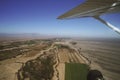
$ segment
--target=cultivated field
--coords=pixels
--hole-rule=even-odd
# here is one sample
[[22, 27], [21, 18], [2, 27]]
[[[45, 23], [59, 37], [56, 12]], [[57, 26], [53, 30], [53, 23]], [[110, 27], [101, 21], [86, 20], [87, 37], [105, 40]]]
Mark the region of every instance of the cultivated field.
[[89, 67], [87, 65], [78, 63], [66, 63], [65, 66], [65, 80], [87, 80], [87, 76], [86, 78], [88, 71]]
[[[70, 80], [74, 80], [74, 76], [75, 77], [74, 75], [77, 75], [80, 73], [83, 74], [85, 73], [84, 77], [83, 75], [79, 75], [79, 77], [81, 77], [81, 79], [79, 78], [81, 80], [82, 78], [87, 79], [85, 78], [87, 77], [85, 72], [83, 71], [88, 71], [88, 68], [84, 67], [83, 69], [83, 64], [85, 66], [86, 65], [87, 66], [89, 62], [80, 54], [79, 50], [74, 49], [74, 48], [69, 45], [65, 43], [60, 44], [54, 45], [57, 46], [57, 60], [58, 62], [56, 68], [56, 72], [59, 74], [55, 76], [57, 76], [57, 79], [61, 80], [69, 80], [70, 76], [71, 76], [71, 79]], [[69, 71], [73, 71], [74, 72], [73, 77], [72, 75], [69, 75]], [[79, 71], [77, 72], [75, 71], [77, 70], [72, 68], [76, 68], [76, 66]], [[56, 80], [56, 79], [52, 79], [55, 80]], [[70, 67], [71, 65], [71, 69]]]

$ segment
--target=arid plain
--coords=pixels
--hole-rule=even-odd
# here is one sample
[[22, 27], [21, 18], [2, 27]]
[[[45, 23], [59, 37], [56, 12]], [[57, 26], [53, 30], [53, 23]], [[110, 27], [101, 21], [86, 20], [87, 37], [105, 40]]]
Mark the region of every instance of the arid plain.
[[119, 74], [120, 76], [120, 40], [77, 40], [77, 44], [76, 47], [80, 47], [81, 49], [81, 53], [88, 58], [91, 62], [91, 68], [100, 70], [103, 74], [106, 80], [119, 80], [120, 78]]
[[53, 39], [37, 39], [18, 41], [1, 41], [0, 50], [0, 80], [65, 80], [65, 67], [66, 63], [77, 63], [84, 64], [88, 65], [90, 69], [96, 69], [102, 72], [103, 75], [106, 80], [118, 80], [120, 77], [119, 78], [120, 71], [119, 66], [120, 68], [120, 46], [119, 41], [106, 41], [88, 40], [70, 39], [58, 38], [60, 39], [55, 38]]

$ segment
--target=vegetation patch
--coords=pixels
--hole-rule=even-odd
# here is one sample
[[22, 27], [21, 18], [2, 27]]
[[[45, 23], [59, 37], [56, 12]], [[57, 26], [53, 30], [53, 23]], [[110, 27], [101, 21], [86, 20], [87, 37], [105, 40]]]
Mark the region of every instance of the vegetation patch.
[[51, 42], [49, 41], [35, 40], [26, 40], [28, 41], [23, 41], [13, 42], [9, 44], [6, 45], [2, 44], [0, 46], [0, 61], [7, 59], [14, 58], [19, 55], [23, 55], [23, 54], [27, 53], [26, 56], [26, 57], [30, 57], [35, 55], [42, 50], [44, 50], [48, 48], [52, 45], [52, 40]]
[[54, 56], [53, 55], [50, 55], [46, 56], [42, 56], [41, 58], [41, 56], [34, 60], [31, 60], [26, 63], [24, 67], [23, 65], [22, 67], [19, 71], [18, 69], [18, 75], [17, 73], [18, 80], [27, 80], [25, 79], [32, 80], [51, 80], [51, 79], [53, 75], [54, 70], [53, 69], [53, 65], [55, 64], [54, 60]]
[[14, 58], [19, 55], [23, 53], [19, 50], [23, 50], [20, 48], [11, 50], [0, 51], [0, 61], [7, 59]]
[[87, 80], [87, 76], [88, 70], [89, 69], [88, 65], [84, 64], [76, 63], [66, 63], [65, 66], [65, 80]]

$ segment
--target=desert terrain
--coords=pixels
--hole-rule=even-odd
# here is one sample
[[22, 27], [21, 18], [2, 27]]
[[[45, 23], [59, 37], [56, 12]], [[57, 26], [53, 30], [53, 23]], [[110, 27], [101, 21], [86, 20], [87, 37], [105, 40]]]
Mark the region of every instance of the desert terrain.
[[120, 78], [120, 68], [119, 70], [120, 66], [120, 40], [118, 39], [114, 40], [110, 40], [110, 39], [108, 40], [76, 40], [77, 43], [76, 48], [79, 48], [80, 46], [81, 50], [81, 54], [85, 56], [86, 57], [91, 61], [90, 67], [92, 68], [90, 69], [97, 69], [101, 71], [105, 78], [105, 80], [119, 80]]
[[[119, 52], [120, 54], [120, 48], [119, 50], [120, 45], [116, 42], [117, 43], [98, 41], [87, 41], [83, 40], [67, 39], [31, 39], [33, 40], [14, 41], [2, 41], [0, 45], [0, 80], [69, 80], [72, 75], [67, 68], [70, 68], [71, 64], [74, 70], [74, 66], [73, 65], [80, 66], [85, 66], [86, 71], [84, 76], [86, 76], [89, 69], [96, 69], [102, 72], [103, 76], [104, 76], [105, 80], [118, 80], [119, 78], [120, 71], [119, 66], [120, 68], [119, 60], [120, 62], [120, 57]], [[75, 79], [74, 76], [71, 79], [71, 80]], [[82, 79], [86, 80], [87, 79], [83, 77]], [[80, 80], [81, 78], [82, 77], [79, 78], [79, 74], [78, 77]], [[83, 70], [85, 69], [80, 69]], [[78, 73], [80, 72], [79, 70]]]

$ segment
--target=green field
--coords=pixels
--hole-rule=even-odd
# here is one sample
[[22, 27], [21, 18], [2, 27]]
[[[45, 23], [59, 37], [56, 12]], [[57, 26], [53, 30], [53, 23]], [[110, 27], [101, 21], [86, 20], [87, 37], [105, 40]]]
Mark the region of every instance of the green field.
[[65, 80], [87, 80], [88, 66], [86, 64], [74, 63], [66, 63], [65, 66]]

